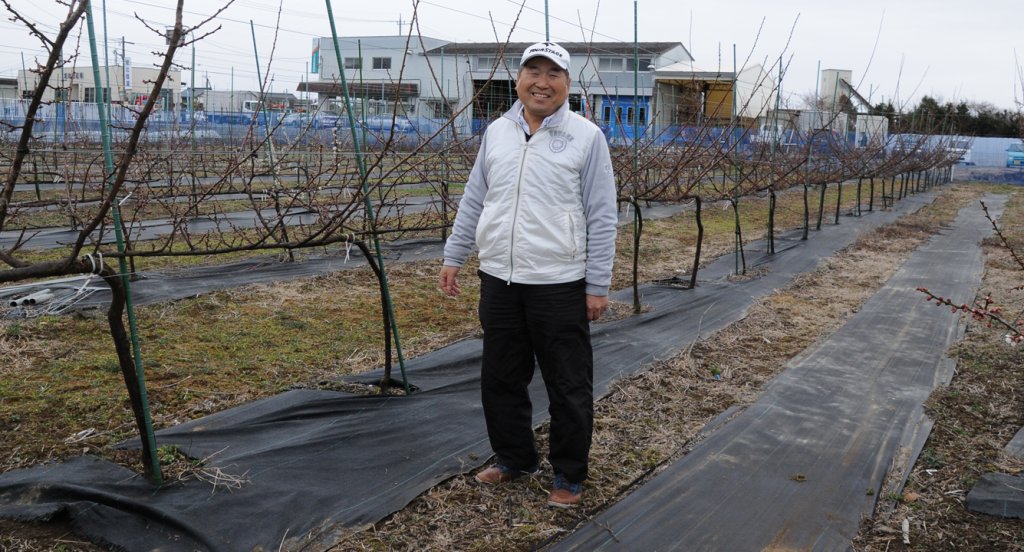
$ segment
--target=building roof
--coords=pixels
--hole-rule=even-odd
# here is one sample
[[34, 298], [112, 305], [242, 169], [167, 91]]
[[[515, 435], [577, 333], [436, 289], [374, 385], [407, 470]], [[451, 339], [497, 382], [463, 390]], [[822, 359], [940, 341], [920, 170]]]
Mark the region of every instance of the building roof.
[[296, 100], [297, 98], [294, 94], [287, 92], [282, 93], [270, 92], [263, 93], [263, 97], [269, 100]]
[[869, 109], [873, 109], [873, 107], [869, 100], [859, 93], [849, 82], [844, 79], [840, 79], [843, 85], [851, 92], [853, 96], [860, 101], [863, 105]]
[[655, 79], [662, 81], [674, 80], [697, 81], [732, 81], [734, 77], [734, 72], [730, 70], [711, 70], [696, 66], [692, 63], [683, 61], [659, 68], [654, 70]]
[[[507, 43], [481, 42], [472, 43], [449, 43], [441, 47], [426, 50], [424, 54], [461, 54], [465, 55], [482, 54], [493, 54], [503, 48], [507, 52], [512, 52], [516, 58], [528, 47], [535, 43], [529, 42], [511, 42]], [[625, 42], [559, 42], [571, 55], [581, 54], [602, 55], [627, 55], [632, 56], [634, 52], [634, 44]], [[641, 55], [658, 55], [666, 53], [678, 47], [689, 53], [681, 43], [675, 42], [638, 42], [637, 49]]]

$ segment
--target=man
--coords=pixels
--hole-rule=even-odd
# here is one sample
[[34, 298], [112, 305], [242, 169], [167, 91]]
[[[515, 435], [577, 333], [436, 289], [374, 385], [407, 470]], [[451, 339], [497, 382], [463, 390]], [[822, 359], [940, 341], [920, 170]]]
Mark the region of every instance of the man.
[[515, 87], [519, 101], [486, 130], [448, 241], [438, 284], [449, 297], [459, 293], [458, 272], [476, 244], [479, 250], [481, 288], [479, 314], [484, 335], [481, 381], [482, 402], [490, 441], [497, 463], [475, 476], [483, 484], [503, 483], [538, 470], [538, 456], [533, 442], [532, 409], [528, 389], [537, 360], [548, 392], [551, 423], [549, 460], [556, 474], [547, 503], [558, 508], [578, 504], [587, 474], [593, 422], [593, 366], [589, 321], [597, 320], [607, 308], [616, 233], [616, 192], [607, 143], [599, 127], [569, 110], [570, 60], [568, 52], [553, 42], [533, 44], [523, 53]]

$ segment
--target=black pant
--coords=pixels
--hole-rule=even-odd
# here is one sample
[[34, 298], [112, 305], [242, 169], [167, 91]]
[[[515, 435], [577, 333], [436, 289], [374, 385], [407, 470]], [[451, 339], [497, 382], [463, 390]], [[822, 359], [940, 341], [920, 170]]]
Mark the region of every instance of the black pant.
[[593, 359], [586, 308], [585, 284], [583, 280], [562, 284], [540, 285], [511, 284], [479, 271], [481, 284], [479, 314], [484, 336], [481, 380], [482, 401], [490, 443], [500, 463], [515, 469], [526, 470], [539, 463], [532, 428], [532, 406], [528, 390], [537, 358], [549, 398], [550, 430], [549, 462], [572, 483], [586, 479], [593, 424]]

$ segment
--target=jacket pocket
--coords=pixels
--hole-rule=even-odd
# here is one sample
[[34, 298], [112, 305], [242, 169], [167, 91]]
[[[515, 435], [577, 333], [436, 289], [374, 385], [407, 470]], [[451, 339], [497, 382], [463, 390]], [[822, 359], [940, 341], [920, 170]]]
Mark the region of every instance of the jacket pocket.
[[500, 229], [502, 225], [501, 219], [496, 219], [494, 209], [489, 207], [485, 207], [482, 212], [477, 226], [475, 239], [481, 258], [488, 257], [492, 257], [498, 253], [499, 241], [501, 234]]
[[559, 213], [554, 214], [559, 222], [556, 240], [557, 248], [554, 253], [560, 260], [571, 261], [579, 258], [585, 248], [581, 243], [586, 235], [586, 230], [583, 226], [582, 215], [570, 209], [564, 209]]
[[565, 209], [562, 214], [564, 231], [563, 235], [564, 245], [563, 249], [566, 259], [570, 261], [576, 260], [582, 255], [585, 250], [585, 239], [586, 233], [581, 214], [574, 210], [570, 209]]

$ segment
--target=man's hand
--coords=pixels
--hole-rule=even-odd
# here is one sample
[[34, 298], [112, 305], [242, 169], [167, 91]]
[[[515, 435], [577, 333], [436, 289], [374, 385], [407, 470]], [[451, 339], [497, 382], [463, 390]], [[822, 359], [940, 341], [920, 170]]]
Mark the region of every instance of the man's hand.
[[457, 276], [460, 270], [460, 267], [448, 266], [443, 266], [440, 272], [439, 279], [439, 287], [446, 295], [454, 297], [460, 293], [460, 287], [457, 281]]
[[587, 314], [589, 321], [597, 321], [603, 314], [608, 306], [608, 296], [598, 296], [586, 294]]

